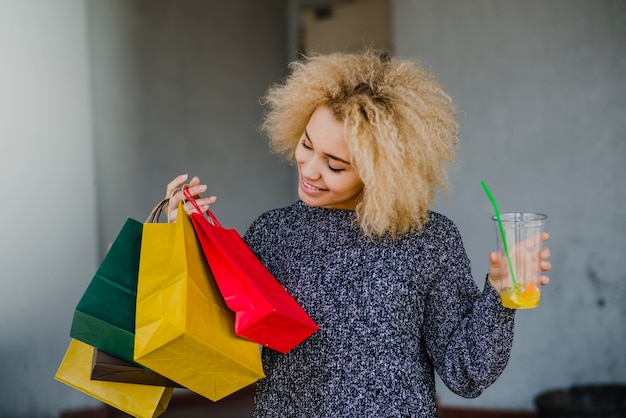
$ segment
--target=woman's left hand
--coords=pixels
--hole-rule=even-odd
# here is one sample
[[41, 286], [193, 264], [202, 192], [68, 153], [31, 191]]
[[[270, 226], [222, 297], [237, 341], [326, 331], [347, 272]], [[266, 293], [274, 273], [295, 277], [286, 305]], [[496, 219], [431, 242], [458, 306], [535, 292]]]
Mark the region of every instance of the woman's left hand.
[[[188, 178], [188, 174], [183, 174], [178, 176], [169, 183], [166, 188], [166, 193], [165, 197], [170, 199], [169, 200], [166, 210], [168, 222], [175, 222], [177, 217], [177, 207], [179, 202], [187, 202], [181, 187], [184, 185]], [[209, 205], [215, 202], [217, 198], [215, 196], [205, 197], [199, 196], [207, 189], [207, 185], [201, 184], [198, 176], [194, 176], [187, 185], [189, 191], [194, 197], [197, 204], [203, 212], [207, 211], [209, 209]]]
[[[506, 262], [506, 260], [501, 260], [501, 255], [497, 252], [492, 252], [489, 256], [489, 280], [496, 290], [500, 289], [498, 283], [501, 278], [500, 262]], [[543, 273], [548, 272], [551, 268], [551, 263], [549, 260], [551, 253], [549, 247], [543, 246], [538, 253], [539, 270]], [[546, 286], [549, 282], [549, 277], [544, 274], [542, 274], [539, 279], [539, 283]], [[544, 232], [541, 237], [543, 242], [546, 242], [550, 236], [548, 233]]]

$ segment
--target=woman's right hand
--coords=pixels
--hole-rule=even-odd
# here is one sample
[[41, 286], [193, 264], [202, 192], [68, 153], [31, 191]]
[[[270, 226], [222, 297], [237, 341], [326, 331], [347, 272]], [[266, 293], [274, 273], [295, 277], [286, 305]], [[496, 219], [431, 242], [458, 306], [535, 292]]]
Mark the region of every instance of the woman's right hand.
[[[538, 252], [525, 250], [519, 252], [524, 255], [519, 257], [525, 257], [530, 256], [532, 261], [536, 260], [539, 264], [538, 269], [542, 274], [539, 278], [539, 283], [542, 285], [546, 285], [550, 282], [549, 277], [542, 273], [550, 271], [552, 265], [550, 261], [551, 251], [549, 247], [543, 246]], [[506, 263], [506, 259], [502, 253], [496, 252], [495, 251], [490, 253], [489, 258], [489, 280], [494, 288], [499, 294], [501, 288], [499, 281], [508, 277], [507, 271], [507, 267], [505, 267], [504, 272], [505, 276], [501, 277], [502, 270], [500, 264], [502, 263]], [[526, 245], [531, 249], [537, 245], [539, 239], [545, 243], [551, 237], [547, 232], [543, 232], [538, 238], [532, 237], [527, 241], [525, 241]]]
[[[168, 218], [168, 222], [175, 222], [177, 217], [178, 203], [186, 201], [181, 187], [185, 184], [188, 178], [188, 174], [183, 174], [178, 176], [169, 183], [168, 184], [166, 190], [166, 198], [170, 198], [166, 211]], [[209, 208], [210, 204], [214, 203], [218, 199], [214, 196], [204, 197], [200, 195], [205, 192], [207, 188], [205, 184], [200, 184], [200, 179], [195, 175], [187, 184], [189, 192], [192, 196], [196, 196], [195, 200], [202, 212], [206, 212]], [[191, 207], [184, 208], [189, 211], [193, 211], [193, 207]]]

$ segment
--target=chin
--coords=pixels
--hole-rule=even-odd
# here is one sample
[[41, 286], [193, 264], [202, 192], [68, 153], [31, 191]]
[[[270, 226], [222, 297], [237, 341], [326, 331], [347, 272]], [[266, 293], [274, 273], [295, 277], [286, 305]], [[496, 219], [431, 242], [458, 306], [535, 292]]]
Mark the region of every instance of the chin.
[[308, 206], [313, 207], [320, 206], [314, 203], [316, 202], [310, 200], [307, 196], [303, 196], [301, 195], [300, 194], [299, 199]]
[[305, 193], [300, 190], [298, 191], [299, 199], [308, 206], [311, 207], [317, 207], [321, 205], [318, 203], [313, 199]]

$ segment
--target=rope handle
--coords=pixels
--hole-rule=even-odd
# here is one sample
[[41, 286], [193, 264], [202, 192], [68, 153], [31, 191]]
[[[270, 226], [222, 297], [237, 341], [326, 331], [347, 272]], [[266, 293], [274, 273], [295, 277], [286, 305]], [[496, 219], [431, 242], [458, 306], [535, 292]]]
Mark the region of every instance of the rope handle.
[[[145, 222], [146, 223], [158, 223], [159, 219], [162, 215], [166, 207], [168, 207], [167, 217], [169, 222], [170, 217], [170, 213], [172, 209], [169, 205], [171, 198], [178, 190], [174, 190], [170, 196], [160, 201], [151, 211]], [[195, 200], [196, 197], [191, 195], [188, 189], [188, 185], [183, 185], [182, 188], [183, 194], [187, 202], [190, 202], [197, 213], [202, 215], [204, 214]], [[222, 228], [220, 223], [210, 210], [207, 210], [206, 214], [212, 224]]]
[[158, 223], [158, 221], [163, 212], [165, 207], [169, 204], [170, 198], [165, 198], [157, 204], [152, 210], [146, 220], [145, 223]]
[[145, 223], [158, 223], [159, 219], [163, 213], [166, 206], [168, 207], [167, 216], [168, 223], [169, 221], [172, 208], [168, 206], [171, 198], [178, 190], [174, 190], [169, 197], [167, 197], [162, 200], [153, 208], [148, 217]]

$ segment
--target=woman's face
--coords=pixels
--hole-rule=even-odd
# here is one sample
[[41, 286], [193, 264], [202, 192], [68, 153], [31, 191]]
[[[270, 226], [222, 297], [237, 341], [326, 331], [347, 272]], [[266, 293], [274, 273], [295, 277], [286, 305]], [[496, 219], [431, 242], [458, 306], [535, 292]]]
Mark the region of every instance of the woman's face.
[[321, 106], [314, 111], [308, 123], [297, 147], [295, 153], [299, 176], [298, 194], [300, 198], [307, 206], [354, 210], [360, 198], [363, 184], [356, 170], [351, 163], [351, 155], [345, 142], [343, 122], [337, 120], [328, 108]]

